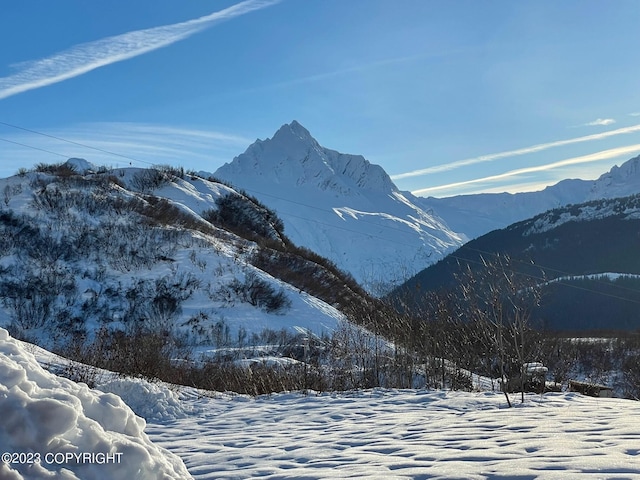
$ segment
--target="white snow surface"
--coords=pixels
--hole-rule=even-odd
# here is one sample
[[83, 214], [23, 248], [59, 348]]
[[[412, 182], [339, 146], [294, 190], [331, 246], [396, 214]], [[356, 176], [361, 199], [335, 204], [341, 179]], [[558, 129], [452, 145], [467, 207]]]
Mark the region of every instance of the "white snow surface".
[[201, 407], [198, 416], [181, 418], [173, 422], [148, 423], [148, 433], [154, 441], [180, 456], [195, 479], [386, 479], [623, 479], [640, 478], [640, 403], [628, 400], [591, 398], [572, 393], [555, 393], [542, 396], [528, 395], [524, 404], [508, 409], [503, 395], [495, 392], [472, 393], [414, 390], [370, 390], [343, 394], [314, 394], [286, 393], [257, 398], [221, 395], [190, 400]]
[[[0, 410], [4, 415], [0, 427], [0, 449], [4, 451], [88, 451], [91, 445], [123, 452], [123, 458], [136, 460], [114, 474], [107, 465], [92, 465], [93, 470], [58, 469], [56, 478], [107, 479], [111, 478], [280, 479], [567, 479], [640, 479], [640, 402], [611, 398], [592, 398], [573, 393], [527, 394], [524, 405], [519, 403], [519, 395], [512, 395], [513, 408], [508, 408], [503, 394], [489, 391], [469, 392], [379, 389], [340, 393], [285, 393], [256, 397], [209, 392], [128, 378], [106, 377], [99, 389], [110, 388], [121, 393], [134, 410], [144, 415], [147, 423], [135, 416], [116, 395], [98, 392], [44, 372], [35, 362], [61, 365], [66, 361], [41, 349], [13, 340], [0, 330]], [[28, 471], [10, 471], [6, 465], [0, 466], [0, 479], [50, 478], [33, 468]], [[152, 476], [132, 469], [134, 464], [141, 469], [152, 464], [158, 468]], [[16, 408], [16, 393], [22, 403]]]
[[383, 286], [396, 285], [436, 261], [463, 243], [466, 238], [451, 231], [440, 217], [417, 206], [415, 197], [407, 192], [400, 192], [382, 168], [369, 162], [363, 156], [344, 154], [322, 147], [299, 122], [294, 121], [281, 127], [271, 139], [258, 140], [243, 153], [217, 170], [214, 175], [246, 191], [277, 212], [285, 225], [285, 233], [294, 243], [308, 248], [330, 259], [342, 269], [352, 274], [357, 281], [372, 293], [378, 294]]
[[[152, 443], [145, 432], [145, 420], [139, 417], [117, 396], [111, 393], [104, 393], [56, 376], [44, 370], [26, 349], [24, 344], [11, 338], [5, 329], [0, 329], [0, 454], [0, 478], [13, 480], [54, 478], [59, 479], [184, 479], [191, 478], [179, 457]], [[155, 401], [156, 409], [164, 404]]]

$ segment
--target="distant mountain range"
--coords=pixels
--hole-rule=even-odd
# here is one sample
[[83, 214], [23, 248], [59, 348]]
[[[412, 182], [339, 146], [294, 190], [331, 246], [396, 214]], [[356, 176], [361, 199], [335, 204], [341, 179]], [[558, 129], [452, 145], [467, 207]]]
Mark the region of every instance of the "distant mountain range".
[[548, 210], [570, 204], [578, 204], [598, 199], [623, 197], [640, 193], [640, 155], [627, 161], [620, 166], [615, 166], [595, 180], [567, 179], [538, 192], [463, 195], [445, 198], [419, 198], [419, 204], [424, 208], [431, 209], [440, 215], [451, 229], [472, 239], [496, 229], [504, 228], [512, 224], [532, 217]]
[[397, 285], [466, 241], [466, 237], [452, 231], [440, 217], [419, 206], [419, 199], [408, 192], [400, 192], [382, 168], [369, 162], [362, 156], [344, 154], [322, 147], [301, 124], [294, 121], [281, 127], [271, 139], [257, 141], [231, 162], [220, 167], [213, 175], [256, 197], [262, 202], [275, 210], [284, 222], [286, 235], [296, 244], [306, 247], [331, 260], [350, 274], [369, 291], [380, 294], [389, 285]]
[[391, 297], [417, 305], [426, 292], [446, 291], [454, 288], [465, 271], [477, 275], [498, 258], [510, 257], [509, 270], [517, 273], [519, 279], [529, 281], [536, 280], [542, 291], [541, 306], [534, 311], [535, 323], [552, 330], [573, 331], [640, 330], [640, 194], [628, 197], [599, 200], [557, 208], [502, 229], [493, 231], [469, 242], [436, 264], [424, 270], [392, 293]]
[[344, 154], [322, 147], [300, 123], [295, 121], [282, 126], [271, 139], [258, 140], [243, 153], [214, 172], [213, 176], [244, 190], [275, 210], [284, 222], [286, 234], [297, 244], [306, 247], [331, 260], [354, 277], [369, 292], [380, 295], [436, 262], [469, 240], [555, 208], [597, 199], [620, 197], [640, 193], [640, 157], [634, 158], [604, 174], [597, 180], [564, 180], [539, 192], [467, 195], [445, 198], [422, 198], [399, 190], [381, 167], [370, 163], [363, 156]]

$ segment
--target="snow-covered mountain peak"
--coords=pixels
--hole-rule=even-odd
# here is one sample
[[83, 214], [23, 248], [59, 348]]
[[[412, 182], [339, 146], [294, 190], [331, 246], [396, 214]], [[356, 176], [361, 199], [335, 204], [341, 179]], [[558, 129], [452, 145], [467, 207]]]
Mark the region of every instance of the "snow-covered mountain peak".
[[281, 127], [271, 139], [258, 140], [232, 161], [218, 169], [214, 175], [248, 192], [277, 212], [284, 222], [286, 235], [297, 244], [304, 246], [328, 258], [341, 268], [351, 273], [358, 282], [371, 292], [379, 290], [380, 285], [395, 284], [441, 258], [447, 252], [461, 244], [464, 239], [449, 229], [440, 218], [420, 208], [411, 194], [400, 192], [382, 167], [371, 163], [360, 155], [345, 154], [321, 146], [300, 123], [294, 121]]
[[445, 198], [419, 198], [418, 202], [422, 208], [435, 210], [453, 230], [460, 232], [471, 238], [477, 238], [492, 230], [505, 228], [509, 225], [535, 216], [547, 211], [571, 204], [579, 204], [595, 200], [625, 197], [640, 193], [640, 155], [626, 161], [619, 166], [615, 166], [595, 180], [565, 179], [540, 191], [535, 192], [463, 195]]
[[294, 120], [289, 124], [285, 124], [273, 135], [273, 141], [276, 141], [284, 143], [298, 140], [306, 143], [317, 144], [317, 141], [313, 138], [308, 130], [295, 120]]
[[265, 180], [288, 187], [313, 186], [322, 191], [329, 191], [338, 196], [358, 195], [360, 190], [375, 191], [389, 194], [398, 190], [381, 166], [371, 164], [363, 156], [344, 154], [322, 147], [300, 123], [294, 120], [289, 124], [283, 125], [271, 139], [258, 140], [230, 163], [224, 165], [216, 171], [216, 176], [251, 189], [253, 184], [263, 184]]
[[616, 165], [611, 168], [610, 171], [602, 175], [596, 182], [602, 183], [606, 185], [617, 184], [640, 183], [640, 155], [625, 162], [619, 166]]

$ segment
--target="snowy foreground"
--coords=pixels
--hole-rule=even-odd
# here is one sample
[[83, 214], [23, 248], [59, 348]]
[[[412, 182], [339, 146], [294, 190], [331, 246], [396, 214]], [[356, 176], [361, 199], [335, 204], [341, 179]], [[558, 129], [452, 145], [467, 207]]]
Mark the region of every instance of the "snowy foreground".
[[90, 389], [85, 385], [55, 376], [44, 370], [27, 350], [27, 345], [10, 338], [6, 330], [0, 329], [0, 479], [7, 480], [56, 478], [65, 480], [82, 479], [182, 479], [190, 477], [179, 458], [153, 444], [144, 432], [145, 421], [133, 413], [118, 396]]
[[570, 478], [617, 479], [640, 478], [640, 403], [617, 399], [596, 399], [573, 394], [554, 394], [527, 397], [525, 405], [507, 410], [503, 395], [488, 392], [480, 393], [376, 390], [350, 394], [310, 396], [283, 394], [253, 400], [245, 397], [204, 398], [193, 402], [201, 410], [197, 415], [148, 425], [147, 432], [153, 441], [180, 456], [195, 479], [334, 479], [338, 478], [369, 479], [566, 479]]
[[[490, 392], [473, 393], [405, 390], [377, 390], [340, 394], [280, 394], [257, 398], [236, 395], [216, 394], [106, 375], [97, 382], [104, 393], [49, 374], [38, 363], [58, 363], [55, 356], [7, 337], [6, 331], [0, 329], [0, 451], [12, 453], [40, 453], [42, 462], [28, 466], [17, 463], [0, 464], [0, 479], [44, 478], [83, 479], [201, 479], [327, 479], [346, 478], [369, 479], [550, 479], [557, 478], [640, 479], [640, 402], [615, 399], [596, 399], [573, 394], [528, 395], [524, 404], [508, 410], [503, 395]], [[118, 455], [121, 462], [106, 462], [97, 455], [79, 462], [56, 454], [78, 453]]]

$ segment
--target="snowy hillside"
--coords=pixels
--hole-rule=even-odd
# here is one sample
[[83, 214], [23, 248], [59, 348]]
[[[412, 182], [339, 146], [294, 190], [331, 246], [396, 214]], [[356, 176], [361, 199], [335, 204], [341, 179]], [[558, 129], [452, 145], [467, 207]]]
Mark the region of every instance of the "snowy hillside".
[[445, 198], [419, 198], [417, 203], [426, 209], [434, 209], [454, 231], [460, 232], [470, 238], [476, 238], [492, 230], [504, 228], [512, 224], [535, 216], [548, 210], [571, 204], [579, 204], [593, 200], [623, 197], [640, 193], [640, 156], [631, 159], [619, 166], [615, 166], [596, 180], [567, 179], [537, 192], [464, 195]]
[[[234, 343], [240, 337], [248, 339], [266, 330], [309, 330], [319, 335], [333, 330], [344, 317], [336, 308], [306, 292], [306, 285], [293, 286], [254, 266], [255, 254], [261, 251], [254, 242], [211, 224], [203, 213], [219, 211], [216, 200], [236, 193], [229, 187], [194, 176], [153, 169], [100, 170], [86, 162], [75, 159], [65, 165], [41, 166], [34, 171], [0, 180], [0, 190], [4, 192], [4, 201], [0, 209], [0, 322], [12, 331], [45, 346], [62, 346], [76, 339], [90, 338], [99, 329], [133, 331], [141, 327], [158, 332], [171, 332], [193, 345], [220, 347]], [[325, 275], [317, 264], [312, 263], [318, 276]]]
[[640, 228], [640, 194], [634, 196], [595, 200], [580, 204], [574, 204], [549, 210], [534, 217], [488, 233], [472, 240], [441, 261], [416, 275], [394, 294], [400, 298], [409, 297], [419, 301], [427, 291], [457, 288], [463, 269], [480, 276], [485, 269], [486, 263], [498, 258], [509, 258], [511, 262], [510, 271], [517, 273], [520, 279], [537, 278], [542, 288], [541, 301], [532, 312], [532, 317], [547, 329], [562, 331], [610, 330], [635, 331], [640, 325], [638, 314], [640, 259], [638, 255], [638, 232]]
[[353, 275], [359, 283], [375, 294], [389, 284], [396, 284], [437, 260], [466, 239], [451, 231], [441, 218], [419, 207], [411, 194], [400, 192], [381, 167], [371, 164], [361, 156], [344, 154], [322, 147], [298, 121], [281, 127], [271, 139], [257, 141], [231, 162], [218, 169], [214, 175], [248, 192], [276, 211], [285, 223], [285, 232], [295, 243], [306, 247], [328, 258]]

